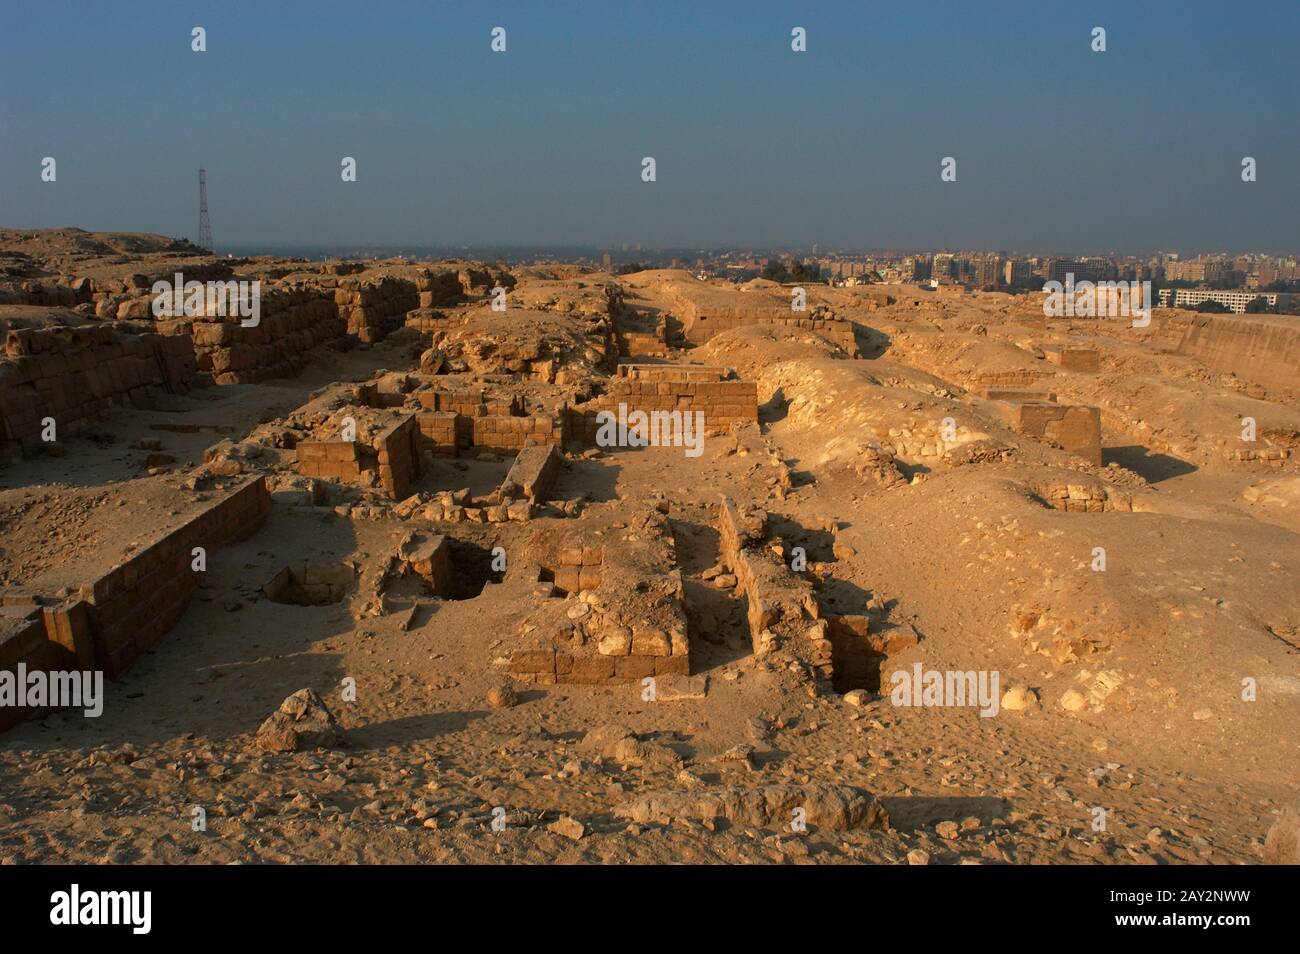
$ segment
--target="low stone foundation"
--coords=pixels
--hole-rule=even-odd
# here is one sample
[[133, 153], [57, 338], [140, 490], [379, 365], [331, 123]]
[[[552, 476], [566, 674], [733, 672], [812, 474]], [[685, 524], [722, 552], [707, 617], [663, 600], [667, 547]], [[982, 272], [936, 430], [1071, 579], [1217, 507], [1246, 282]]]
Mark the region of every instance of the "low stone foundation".
[[810, 581], [792, 572], [787, 564], [767, 544], [768, 530], [766, 510], [756, 506], [741, 506], [724, 495], [720, 505], [719, 526], [722, 561], [737, 578], [736, 590], [744, 595], [748, 604], [747, 616], [754, 653], [765, 654], [785, 650], [811, 663], [816, 676], [829, 682], [833, 672], [833, 648], [826, 632], [826, 621], [817, 619], [821, 613]]
[[1096, 373], [1100, 371], [1100, 354], [1098, 350], [1064, 346], [1048, 346], [1043, 349], [1045, 359], [1049, 362], [1060, 367], [1065, 370], [1089, 373]]
[[1043, 401], [999, 401], [995, 406], [1005, 422], [1017, 432], [1060, 448], [1097, 466], [1102, 464], [1100, 411], [1097, 407], [1082, 405], [1064, 405]]
[[[120, 677], [140, 654], [154, 646], [182, 616], [197, 585], [193, 548], [202, 547], [208, 560], [218, 547], [250, 535], [260, 526], [272, 507], [265, 479], [259, 476], [235, 485], [176, 528], [168, 530], [93, 581], [82, 584], [77, 596], [61, 601], [21, 589], [0, 594], [0, 669], [14, 669], [20, 661], [31, 670], [102, 670], [111, 680]], [[0, 707], [0, 730], [13, 722], [8, 711]], [[20, 718], [39, 713], [22, 713]]]

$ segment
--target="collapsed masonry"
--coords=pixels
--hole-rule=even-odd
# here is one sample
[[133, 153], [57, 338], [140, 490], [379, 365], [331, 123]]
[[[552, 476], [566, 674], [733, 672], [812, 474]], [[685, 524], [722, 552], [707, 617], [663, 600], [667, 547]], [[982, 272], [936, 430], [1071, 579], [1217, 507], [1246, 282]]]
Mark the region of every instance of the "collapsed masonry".
[[514, 679], [533, 685], [575, 684], [608, 685], [638, 681], [648, 676], [690, 675], [690, 652], [681, 573], [677, 566], [672, 526], [660, 511], [637, 511], [624, 521], [608, 517], [592, 521], [584, 531], [556, 534], [536, 542], [535, 572], [540, 603], [520, 627], [526, 641], [501, 662]]
[[783, 543], [772, 535], [768, 512], [756, 505], [742, 505], [723, 495], [720, 504], [719, 524], [722, 563], [736, 577], [736, 589], [744, 598], [754, 654], [791, 662], [805, 670], [818, 688], [844, 692], [854, 688], [879, 689], [881, 663], [887, 657], [917, 643], [916, 633], [908, 627], [876, 633], [869, 616], [854, 614], [823, 614], [817, 595], [816, 577], [791, 570], [791, 556]]

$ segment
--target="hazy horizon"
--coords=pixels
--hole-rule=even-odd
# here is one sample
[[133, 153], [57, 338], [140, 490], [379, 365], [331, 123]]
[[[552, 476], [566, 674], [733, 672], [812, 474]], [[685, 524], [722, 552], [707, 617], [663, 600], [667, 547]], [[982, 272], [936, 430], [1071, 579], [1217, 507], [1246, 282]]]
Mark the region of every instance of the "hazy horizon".
[[[1300, 146], [1293, 116], [1300, 6], [1293, 3], [1228, 4], [1199, 1], [1044, 10], [1026, 3], [877, 8], [830, 2], [803, 9], [764, 3], [700, 8], [678, 2], [611, 13], [597, 4], [450, 6], [387, 2], [373, 19], [342, 3], [224, 9], [189, 3], [5, 6], [0, 19], [0, 222], [10, 227], [154, 232], [197, 239], [197, 168], [205, 165], [216, 249], [414, 247], [657, 249], [997, 249], [1064, 254], [1296, 252], [1300, 187], [1291, 168]], [[807, 53], [791, 51], [791, 28], [807, 29]], [[957, 158], [957, 182], [940, 181], [940, 161]], [[1092, 27], [1106, 28], [1107, 52], [1090, 50]], [[1257, 159], [1258, 181], [1241, 181], [1243, 156]], [[489, 49], [494, 26], [507, 29], [507, 52]], [[194, 26], [206, 29], [207, 53], [190, 51]], [[340, 180], [344, 156], [357, 159], [357, 182]], [[57, 159], [57, 181], [40, 181], [45, 156]], [[644, 156], [656, 158], [657, 182], [640, 179]]]

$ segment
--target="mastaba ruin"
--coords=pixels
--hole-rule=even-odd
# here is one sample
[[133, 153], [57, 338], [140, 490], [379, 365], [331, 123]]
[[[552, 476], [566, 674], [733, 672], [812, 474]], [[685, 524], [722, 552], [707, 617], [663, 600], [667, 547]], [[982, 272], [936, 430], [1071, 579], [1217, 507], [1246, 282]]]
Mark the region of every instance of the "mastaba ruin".
[[[1158, 308], [1146, 327], [1100, 318], [1045, 316], [1042, 294], [948, 293], [907, 285], [828, 286], [706, 280], [679, 269], [612, 274], [589, 266], [218, 257], [178, 239], [66, 230], [0, 232], [0, 702], [0, 821], [0, 860], [21, 862], [442, 861], [1037, 863], [1244, 863], [1295, 858], [1295, 756], [1300, 730], [1300, 321]], [[256, 283], [259, 311], [156, 307], [156, 283]], [[82, 672], [105, 676], [96, 718], [62, 694]]]

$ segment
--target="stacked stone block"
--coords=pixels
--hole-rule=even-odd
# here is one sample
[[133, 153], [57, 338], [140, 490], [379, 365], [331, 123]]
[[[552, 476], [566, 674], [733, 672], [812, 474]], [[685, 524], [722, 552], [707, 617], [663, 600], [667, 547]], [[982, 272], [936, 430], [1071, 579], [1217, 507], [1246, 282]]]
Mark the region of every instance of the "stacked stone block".
[[406, 499], [420, 474], [419, 440], [420, 432], [416, 418], [412, 415], [403, 418], [379, 434], [372, 443], [377, 456], [380, 484], [388, 496], [395, 500]]
[[[0, 605], [0, 669], [12, 672], [16, 680], [19, 664], [24, 665], [26, 672], [39, 671], [50, 672], [60, 668], [60, 656], [55, 645], [47, 638], [46, 629], [40, 608], [30, 605]], [[0, 705], [0, 731], [4, 731], [24, 720], [41, 716], [48, 710], [28, 706]]]
[[1066, 370], [1088, 373], [1096, 373], [1100, 371], [1100, 354], [1098, 350], [1094, 349], [1060, 346], [1050, 346], [1043, 349], [1046, 360]]
[[502, 500], [522, 497], [533, 503], [545, 502], [559, 472], [561, 458], [553, 445], [524, 447], [517, 456], [501, 486], [500, 495]]
[[0, 360], [0, 451], [8, 456], [33, 453], [42, 446], [43, 419], [54, 418], [56, 438], [70, 436], [108, 417], [116, 409], [127, 406], [143, 409], [153, 407], [159, 393], [184, 393], [198, 381], [190, 341], [150, 333], [132, 334], [127, 327], [98, 326], [8, 330]]
[[833, 674], [833, 645], [827, 637], [827, 621], [819, 619], [819, 608], [809, 580], [792, 572], [785, 562], [766, 546], [768, 531], [766, 510], [752, 505], [740, 505], [724, 495], [721, 500], [719, 526], [722, 561], [737, 578], [737, 589], [747, 600], [747, 616], [754, 652], [759, 655], [787, 649], [796, 656], [810, 661], [818, 679], [830, 680]]
[[996, 406], [1004, 420], [1017, 432], [1061, 448], [1099, 467], [1102, 462], [1100, 411], [1097, 407], [1082, 405], [1064, 405], [1043, 401], [999, 401]]
[[309, 286], [263, 288], [260, 294], [260, 316], [256, 326], [246, 326], [238, 315], [195, 315], [187, 320], [199, 369], [211, 375], [215, 383], [222, 385], [260, 382], [271, 379], [293, 377], [301, 371], [309, 352], [343, 335], [344, 325], [327, 293]]
[[605, 394], [582, 405], [574, 406], [569, 413], [569, 427], [574, 439], [588, 445], [594, 445], [600, 428], [599, 413], [606, 410], [618, 417], [620, 404], [625, 405], [627, 413], [641, 411], [649, 415], [655, 412], [704, 412], [704, 433], [716, 435], [729, 432], [733, 424], [745, 422], [757, 423], [757, 383], [731, 380], [690, 380], [690, 374], [699, 372], [686, 371], [685, 375], [664, 375], [655, 377], [625, 376], [614, 379]]
[[380, 341], [389, 333], [404, 325], [406, 313], [420, 307], [420, 293], [415, 282], [388, 276], [376, 279], [345, 279], [334, 291], [334, 301], [340, 313], [347, 319], [346, 332], [362, 342], [372, 343]]
[[359, 441], [332, 441], [328, 442], [300, 442], [296, 445], [297, 461], [296, 468], [299, 475], [340, 481], [348, 483], [361, 483], [363, 471], [373, 471], [373, 463], [369, 458], [367, 445]]
[[675, 310], [681, 320], [684, 338], [694, 344], [702, 344], [721, 332], [748, 326], [764, 326], [787, 332], [816, 332], [854, 355], [858, 353], [852, 323], [823, 310], [814, 309], [804, 312], [792, 311], [788, 298], [783, 302], [773, 298], [757, 303], [737, 303], [734, 295], [726, 294], [717, 298], [705, 297], [682, 299]]
[[181, 617], [197, 585], [193, 564], [193, 547], [203, 547], [209, 560], [216, 548], [254, 533], [271, 510], [271, 500], [265, 480], [260, 476], [241, 482], [176, 528], [163, 533], [96, 580], [81, 585], [80, 595], [87, 605], [96, 666], [113, 679], [122, 675], [139, 655], [156, 644]]

